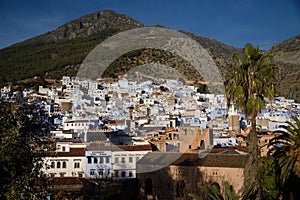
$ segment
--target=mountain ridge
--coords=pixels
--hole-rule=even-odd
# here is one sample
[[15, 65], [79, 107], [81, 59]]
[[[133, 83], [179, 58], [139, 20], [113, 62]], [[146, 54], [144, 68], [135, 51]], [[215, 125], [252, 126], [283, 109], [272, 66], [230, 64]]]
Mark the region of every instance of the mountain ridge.
[[[22, 80], [36, 76], [44, 78], [50, 78], [59, 79], [63, 75], [75, 76], [80, 65], [89, 52], [98, 44], [113, 35], [126, 30], [134, 28], [144, 27], [143, 23], [123, 14], [120, 14], [110, 10], [104, 10], [82, 16], [66, 23], [53, 30], [21, 42], [12, 45], [0, 50], [0, 69], [2, 72], [0, 75], [0, 84], [4, 84], [9, 82], [18, 83]], [[279, 93], [291, 98], [295, 98], [300, 100], [300, 90], [299, 85], [296, 80], [299, 80], [300, 54], [300, 35], [298, 35], [275, 45], [265, 52], [274, 57], [274, 61], [280, 67], [281, 71], [279, 89]], [[201, 36], [181, 30], [179, 31], [189, 36], [205, 48], [212, 57], [223, 75], [226, 74], [228, 63], [232, 63], [232, 55], [238, 53], [242, 53], [242, 49], [232, 46], [211, 38]], [[294, 80], [294, 83], [286, 91], [286, 83], [290, 84], [289, 80]], [[119, 64], [114, 63], [114, 66], [121, 67], [123, 61], [119, 59]], [[164, 52], [158, 53], [163, 57], [162, 60], [168, 60], [165, 56]], [[148, 54], [143, 53], [138, 55], [148, 56], [152, 54], [148, 50]], [[138, 63], [139, 59], [144, 61], [149, 59], [136, 58]], [[153, 27], [165, 27], [158, 24]], [[181, 60], [176, 58], [174, 62], [179, 62]], [[134, 66], [133, 62], [130, 63]]]

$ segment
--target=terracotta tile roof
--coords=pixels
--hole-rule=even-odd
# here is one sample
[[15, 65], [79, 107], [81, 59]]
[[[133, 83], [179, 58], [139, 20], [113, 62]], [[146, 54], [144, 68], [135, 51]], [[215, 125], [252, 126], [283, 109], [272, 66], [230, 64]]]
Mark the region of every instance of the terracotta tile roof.
[[246, 147], [241, 146], [237, 146], [235, 147], [219, 147], [221, 148], [215, 147], [213, 148], [210, 153], [220, 153], [231, 150], [236, 150], [241, 151], [246, 153], [249, 152], [248, 148]]
[[70, 148], [70, 151], [68, 152], [57, 152], [56, 155], [58, 157], [72, 157], [70, 156], [74, 157], [85, 156], [85, 150], [87, 149], [83, 148]]
[[150, 144], [148, 145], [139, 145], [133, 146], [121, 145], [117, 145], [105, 146], [101, 145], [89, 146], [87, 148], [88, 151], [95, 151], [99, 150], [114, 151], [151, 151], [152, 149]]

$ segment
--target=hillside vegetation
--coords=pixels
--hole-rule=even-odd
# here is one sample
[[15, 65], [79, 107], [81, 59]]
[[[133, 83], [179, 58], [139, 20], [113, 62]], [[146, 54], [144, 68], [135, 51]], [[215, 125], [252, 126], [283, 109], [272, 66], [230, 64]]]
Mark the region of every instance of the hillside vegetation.
[[[87, 15], [74, 20], [63, 25], [54, 30], [41, 35], [0, 50], [0, 85], [9, 84], [19, 84], [25, 80], [35, 77], [39, 79], [54, 79], [59, 80], [63, 75], [74, 76], [76, 75], [80, 65], [91, 50], [104, 40], [113, 35], [126, 30], [145, 26], [140, 22], [135, 20], [125, 15], [114, 12], [115, 11], [106, 10]], [[104, 76], [109, 77], [115, 77], [128, 71], [139, 65], [143, 65], [149, 63], [158, 63], [169, 66], [182, 74], [186, 79], [194, 81], [201, 80], [201, 75], [195, 72], [190, 64], [182, 58], [166, 51], [155, 49], [141, 49], [126, 54], [114, 61], [106, 71]], [[299, 81], [300, 75], [300, 37], [299, 35], [281, 43], [274, 45], [267, 53], [272, 55], [276, 64], [280, 67], [280, 73], [278, 76], [278, 95], [283, 95], [289, 98], [300, 99], [300, 85]], [[222, 74], [225, 75], [227, 71], [227, 64], [232, 62], [232, 56], [237, 53], [242, 53], [242, 49], [227, 45], [219, 41], [206, 37], [199, 36], [185, 31], [180, 31], [198, 42], [201, 46], [205, 48], [212, 57]], [[35, 84], [43, 82], [38, 80]], [[154, 25], [158, 27], [164, 27], [160, 25]]]

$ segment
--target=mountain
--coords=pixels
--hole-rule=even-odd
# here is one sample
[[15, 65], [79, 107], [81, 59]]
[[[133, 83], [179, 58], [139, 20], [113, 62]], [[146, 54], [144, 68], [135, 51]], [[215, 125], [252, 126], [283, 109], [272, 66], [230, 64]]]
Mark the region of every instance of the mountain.
[[[27, 87], [42, 83], [45, 84], [44, 79], [54, 79], [59, 80], [64, 75], [72, 76], [76, 75], [80, 65], [90, 51], [107, 38], [117, 33], [134, 28], [143, 27], [142, 23], [127, 16], [109, 10], [105, 10], [86, 15], [63, 25], [54, 30], [41, 35], [0, 50], [0, 85], [10, 82], [14, 84], [23, 85]], [[107, 76], [115, 76], [131, 69], [138, 65], [146, 64], [150, 62], [158, 62], [172, 67], [184, 75], [187, 79], [195, 81], [201, 79], [200, 74], [195, 73], [189, 63], [180, 57], [172, 55], [170, 52], [154, 49], [143, 49], [131, 52], [117, 59], [108, 69], [105, 74]], [[282, 95], [300, 100], [298, 79], [299, 81], [299, 57], [300, 47], [299, 36], [297, 36], [274, 46], [266, 52], [273, 55], [276, 63], [280, 66], [281, 72], [279, 78], [278, 92]], [[233, 54], [238, 53], [242, 53], [242, 49], [232, 46], [227, 45], [217, 40], [206, 37], [199, 36], [185, 31], [179, 31], [189, 36], [201, 44], [210, 54], [219, 68], [222, 74], [226, 74], [226, 63], [232, 63]], [[161, 25], [154, 25], [157, 27], [164, 27]]]
[[70, 39], [68, 40], [87, 37], [96, 34], [100, 33], [103, 31], [111, 29], [122, 31], [127, 30], [133, 28], [142, 27], [143, 25], [142, 23], [127, 16], [123, 14], [119, 14], [113, 11], [109, 10], [106, 10], [94, 13], [83, 16], [75, 20], [69, 22], [59, 27], [55, 30], [29, 40], [25, 42], [31, 42], [31, 40], [38, 40], [46, 42], [56, 42], [63, 39]]
[[8, 82], [13, 82], [37, 76], [41, 76], [51, 78], [60, 79], [62, 75], [76, 75], [79, 65], [93, 48], [108, 37], [122, 31], [143, 26], [143, 24], [125, 15], [117, 13], [113, 11], [106, 10], [87, 15], [67, 23], [50, 32], [41, 35], [0, 50], [0, 68], [1, 72], [0, 77], [0, 84]]
[[276, 44], [267, 51], [268, 54], [272, 55], [276, 64], [279, 68], [278, 84], [277, 88], [280, 94], [287, 97], [295, 99], [300, 100], [300, 43], [300, 34], [294, 37], [277, 44]]

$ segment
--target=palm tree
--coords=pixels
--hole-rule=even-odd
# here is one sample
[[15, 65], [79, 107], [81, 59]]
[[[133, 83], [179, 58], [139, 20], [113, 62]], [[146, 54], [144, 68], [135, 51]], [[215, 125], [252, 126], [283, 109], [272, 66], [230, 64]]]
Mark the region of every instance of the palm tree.
[[230, 70], [228, 74], [228, 78], [226, 84], [226, 93], [228, 104], [233, 103], [245, 114], [246, 120], [251, 116], [251, 131], [249, 137], [249, 143], [250, 157], [248, 166], [246, 172], [248, 183], [246, 188], [250, 189], [245, 194], [255, 196], [259, 199], [261, 198], [258, 173], [258, 152], [256, 126], [256, 116], [261, 110], [265, 108], [265, 98], [273, 99], [274, 95], [274, 84], [275, 66], [272, 61], [271, 57], [262, 53], [257, 46], [255, 47], [250, 44], [246, 44], [244, 48], [244, 55], [237, 54], [232, 57], [236, 60], [236, 65], [230, 65]]
[[286, 130], [282, 131], [276, 131], [279, 135], [270, 140], [269, 146], [271, 146], [271, 152], [275, 158], [280, 169], [279, 174], [279, 182], [282, 189], [293, 173], [298, 176], [300, 176], [300, 121], [297, 117], [293, 117], [294, 123], [290, 122], [286, 122], [288, 126], [280, 126]]
[[193, 198], [195, 200], [201, 200], [205, 199], [216, 200], [238, 200], [239, 198], [234, 189], [228, 182], [224, 182], [224, 189], [222, 193], [221, 189], [218, 184], [213, 183], [205, 186], [199, 186], [200, 189], [203, 193], [206, 198], [204, 198], [198, 195], [194, 194], [189, 194], [189, 196]]

